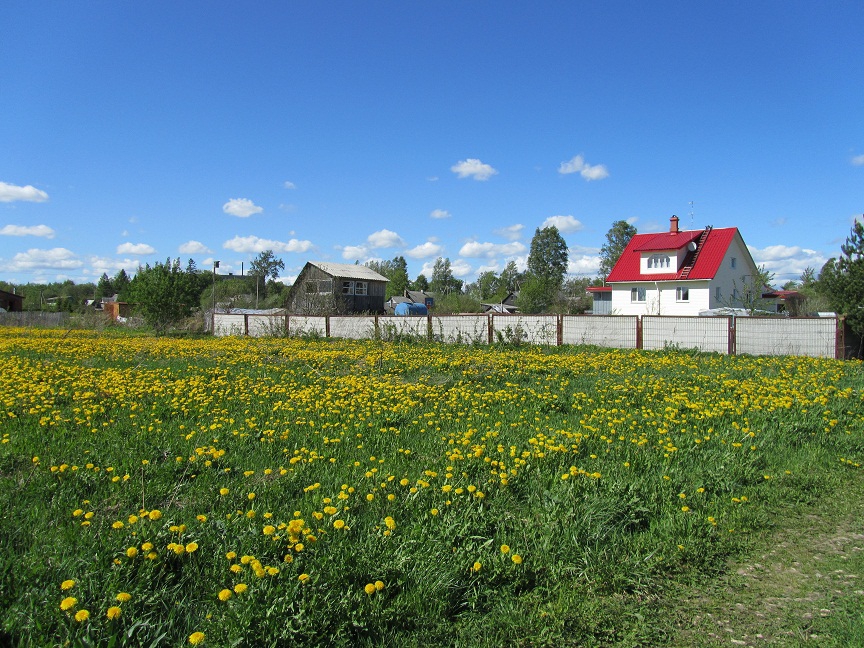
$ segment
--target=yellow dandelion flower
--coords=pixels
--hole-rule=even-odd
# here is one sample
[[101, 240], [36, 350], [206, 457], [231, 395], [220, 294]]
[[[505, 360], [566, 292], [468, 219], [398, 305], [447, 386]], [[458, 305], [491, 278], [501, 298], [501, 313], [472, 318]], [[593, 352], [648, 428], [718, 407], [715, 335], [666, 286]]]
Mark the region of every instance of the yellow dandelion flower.
[[226, 553], [226, 557], [228, 560], [232, 560], [235, 559], [237, 554], [233, 551], [230, 551]]
[[70, 579], [62, 582], [60, 588], [61, 586], [61, 590], [68, 590], [72, 588], [76, 583], [76, 581]]
[[375, 586], [373, 583], [369, 583], [364, 586], [364, 590], [367, 595], [371, 595], [375, 593], [377, 591]]
[[154, 545], [150, 542], [146, 542], [141, 545], [141, 550], [144, 551], [148, 552], [152, 550]]
[[127, 548], [126, 553], [127, 557], [132, 558], [136, 557], [138, 554], [138, 550], [136, 547], [132, 546], [132, 547]]
[[240, 594], [242, 594], [247, 591], [248, 588], [246, 584], [242, 583], [237, 583], [233, 588], [235, 593], [239, 595]]
[[304, 583], [308, 581], [310, 577], [308, 573], [303, 573], [298, 576], [298, 580], [302, 583]]
[[197, 645], [202, 643], [205, 638], [205, 634], [199, 631], [191, 634], [188, 639], [189, 643], [193, 645]]
[[510, 552], [510, 548], [508, 545], [504, 544], [500, 546], [500, 549], [501, 553], [506, 554]]
[[222, 601], [226, 601], [230, 599], [233, 594], [232, 590], [226, 588], [221, 590], [218, 594], [218, 598]]
[[276, 530], [275, 526], [269, 525], [267, 525], [263, 527], [263, 534], [268, 536], [274, 534]]
[[80, 623], [82, 623], [87, 620], [88, 620], [90, 615], [89, 611], [85, 609], [80, 609], [74, 616], [75, 620]]
[[522, 564], [523, 560], [520, 554], [513, 554], [511, 557], [512, 562], [518, 565]]
[[232, 566], [231, 564], [230, 570], [233, 573], [237, 574], [243, 571], [243, 569], [241, 565], [237, 564], [233, 564]]
[[338, 529], [342, 529], [346, 526], [344, 520], [338, 519], [333, 522], [333, 524], [334, 528]]
[[157, 509], [153, 509], [155, 510], [150, 511], [148, 516], [151, 521], [156, 521], [160, 519], [161, 519], [162, 515], [161, 511]]
[[299, 543], [299, 542], [294, 545], [294, 550], [297, 552], [301, 552], [305, 548], [303, 544], [304, 543]]
[[122, 603], [127, 602], [131, 599], [131, 594], [130, 594], [126, 592], [121, 592], [116, 595], [116, 600]]
[[207, 520], [207, 516], [202, 514], [196, 516], [196, 520], [202, 523], [206, 522]]
[[116, 522], [112, 523], [112, 528], [116, 530], [122, 529], [126, 525], [121, 521], [114, 521]]
[[474, 562], [471, 569], [474, 572], [479, 572], [482, 567], [482, 563], [478, 562]]
[[221, 496], [225, 496], [229, 494], [230, 490], [227, 488], [224, 487], [219, 489], [219, 493]]
[[374, 582], [375, 590], [379, 591], [383, 590], [385, 588], [385, 584], [382, 581], [378, 580]]
[[196, 551], [199, 547], [199, 546], [195, 541], [188, 543], [185, 547], [185, 551], [188, 553], [192, 553]]
[[431, 515], [436, 516], [439, 514], [439, 510], [437, 508], [433, 508], [430, 512]]
[[60, 609], [64, 611], [68, 611], [77, 605], [77, 598], [69, 596], [63, 599], [60, 604]]
[[107, 609], [106, 615], [109, 620], [115, 620], [120, 617], [122, 612], [120, 607], [116, 606], [112, 606]]
[[254, 492], [250, 492], [247, 496], [247, 499], [250, 500], [250, 501], [255, 499], [256, 495]]

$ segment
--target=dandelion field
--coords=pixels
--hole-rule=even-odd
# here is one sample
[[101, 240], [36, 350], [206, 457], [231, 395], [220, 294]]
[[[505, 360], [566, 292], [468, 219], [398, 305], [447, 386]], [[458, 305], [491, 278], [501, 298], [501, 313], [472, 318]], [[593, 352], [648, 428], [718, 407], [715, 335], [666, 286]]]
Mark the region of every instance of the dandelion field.
[[864, 454], [864, 368], [861, 363], [796, 357], [763, 358], [574, 348], [474, 347], [305, 339], [173, 339], [45, 330], [4, 329], [0, 331], [0, 645], [490, 645], [657, 645], [670, 641], [670, 624], [650, 613], [672, 583], [699, 583], [718, 575], [754, 533], [771, 526], [785, 505], [831, 496], [860, 475]]

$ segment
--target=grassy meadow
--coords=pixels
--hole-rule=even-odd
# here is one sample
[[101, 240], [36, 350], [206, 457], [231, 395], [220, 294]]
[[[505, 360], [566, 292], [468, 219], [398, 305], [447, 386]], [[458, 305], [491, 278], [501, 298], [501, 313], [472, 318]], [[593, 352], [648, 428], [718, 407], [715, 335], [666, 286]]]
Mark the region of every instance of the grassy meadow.
[[672, 592], [712, 582], [792, 505], [817, 506], [860, 478], [864, 459], [864, 368], [861, 363], [794, 357], [765, 358], [573, 348], [479, 347], [299, 339], [177, 339], [78, 331], [0, 329], [0, 645], [119, 646], [245, 645], [602, 646], [678, 645]]

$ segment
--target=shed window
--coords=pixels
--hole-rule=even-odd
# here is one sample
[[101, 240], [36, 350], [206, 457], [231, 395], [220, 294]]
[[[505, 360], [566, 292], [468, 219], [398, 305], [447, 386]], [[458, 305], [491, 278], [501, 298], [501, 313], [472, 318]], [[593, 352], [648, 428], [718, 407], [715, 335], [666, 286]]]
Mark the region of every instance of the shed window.
[[342, 281], [342, 295], [351, 295], [355, 294], [354, 291], [354, 281]]
[[676, 301], [681, 302], [689, 302], [689, 287], [676, 287]]
[[362, 281], [355, 281], [354, 284], [354, 295], [367, 295], [368, 289], [368, 282]]
[[332, 280], [320, 280], [318, 283], [318, 292], [326, 294], [327, 293], [331, 293], [333, 289], [332, 284]]
[[316, 282], [312, 281], [307, 281], [305, 284], [305, 292], [308, 294], [312, 294], [317, 292], [317, 289]]
[[642, 287], [635, 287], [631, 289], [631, 302], [638, 303], [646, 301], [646, 288]]

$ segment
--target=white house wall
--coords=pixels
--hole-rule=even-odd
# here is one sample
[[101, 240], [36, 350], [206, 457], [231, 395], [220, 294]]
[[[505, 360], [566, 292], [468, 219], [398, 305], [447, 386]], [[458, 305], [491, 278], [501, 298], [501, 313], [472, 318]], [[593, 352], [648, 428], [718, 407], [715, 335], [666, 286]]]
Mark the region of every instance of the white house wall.
[[[757, 270], [756, 266], [740, 235], [736, 235], [731, 242], [711, 284], [710, 297], [710, 305], [706, 308], [738, 307], [742, 306], [740, 300], [732, 300], [733, 290], [736, 286], [740, 293], [744, 284], [749, 283]], [[721, 289], [720, 299], [716, 298], [716, 287]], [[736, 267], [732, 269], [731, 258], [736, 258]]]
[[[661, 282], [645, 282], [615, 283], [612, 288], [612, 313], [618, 315], [658, 315], [685, 316], [698, 315], [700, 311], [710, 309], [710, 281], [663, 281]], [[635, 287], [643, 287], [646, 291], [646, 299], [644, 303], [631, 301], [631, 290]], [[689, 300], [685, 302], [677, 302], [677, 287], [687, 287], [689, 291]]]

